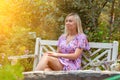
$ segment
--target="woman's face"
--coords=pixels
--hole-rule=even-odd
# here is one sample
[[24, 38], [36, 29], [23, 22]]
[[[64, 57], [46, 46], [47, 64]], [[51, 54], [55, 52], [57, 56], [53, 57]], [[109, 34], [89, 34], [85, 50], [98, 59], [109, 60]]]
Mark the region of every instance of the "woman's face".
[[68, 16], [65, 21], [65, 25], [67, 30], [70, 31], [76, 30], [77, 26], [76, 28], [77, 24], [76, 26], [76, 21], [74, 17], [75, 16]]

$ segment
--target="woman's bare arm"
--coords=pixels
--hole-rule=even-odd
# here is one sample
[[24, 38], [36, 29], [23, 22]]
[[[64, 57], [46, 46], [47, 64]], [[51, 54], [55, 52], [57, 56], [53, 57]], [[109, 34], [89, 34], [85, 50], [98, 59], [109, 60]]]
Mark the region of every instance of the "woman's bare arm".
[[51, 53], [53, 54], [48, 54], [48, 55], [56, 57], [61, 57], [70, 59], [74, 60], [78, 58], [82, 52], [83, 50], [84, 49], [76, 48], [75, 53], [69, 53], [63, 54], [59, 52], [59, 47], [57, 50], [57, 53], [53, 52], [49, 52], [47, 53]]

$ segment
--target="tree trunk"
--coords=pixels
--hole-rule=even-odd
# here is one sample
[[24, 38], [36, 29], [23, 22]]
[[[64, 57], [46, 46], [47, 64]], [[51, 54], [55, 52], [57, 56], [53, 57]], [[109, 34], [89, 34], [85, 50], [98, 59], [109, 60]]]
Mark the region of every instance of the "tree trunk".
[[109, 40], [113, 39], [112, 38], [112, 34], [114, 21], [114, 14], [115, 16], [114, 12], [114, 8], [115, 0], [113, 0], [112, 3], [111, 11], [110, 22], [109, 35]]

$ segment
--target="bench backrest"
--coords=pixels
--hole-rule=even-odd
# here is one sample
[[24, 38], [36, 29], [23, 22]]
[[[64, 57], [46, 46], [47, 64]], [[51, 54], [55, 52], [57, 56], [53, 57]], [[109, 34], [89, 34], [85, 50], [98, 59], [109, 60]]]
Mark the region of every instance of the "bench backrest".
[[[93, 69], [94, 67], [99, 70], [106, 70], [106, 64], [108, 65], [112, 64], [110, 63], [114, 61], [117, 59], [118, 53], [118, 43], [117, 41], [113, 41], [113, 43], [103, 43], [93, 42], [89, 42], [90, 48], [91, 48], [90, 51], [85, 51], [82, 57], [82, 68], [83, 70], [88, 69], [86, 70], [90, 69]], [[44, 52], [49, 51], [54, 51], [55, 53], [57, 46], [56, 48], [57, 44], [57, 41], [55, 40], [41, 40], [40, 38], [36, 38], [35, 51], [35, 58], [34, 60], [33, 71], [37, 65], [39, 61], [39, 60]]]

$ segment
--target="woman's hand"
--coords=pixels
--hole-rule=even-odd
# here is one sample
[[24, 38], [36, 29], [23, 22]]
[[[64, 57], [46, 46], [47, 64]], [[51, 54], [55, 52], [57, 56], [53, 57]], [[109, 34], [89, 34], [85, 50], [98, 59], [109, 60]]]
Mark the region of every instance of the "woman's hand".
[[58, 57], [58, 54], [54, 52], [47, 52], [48, 54], [48, 56]]

